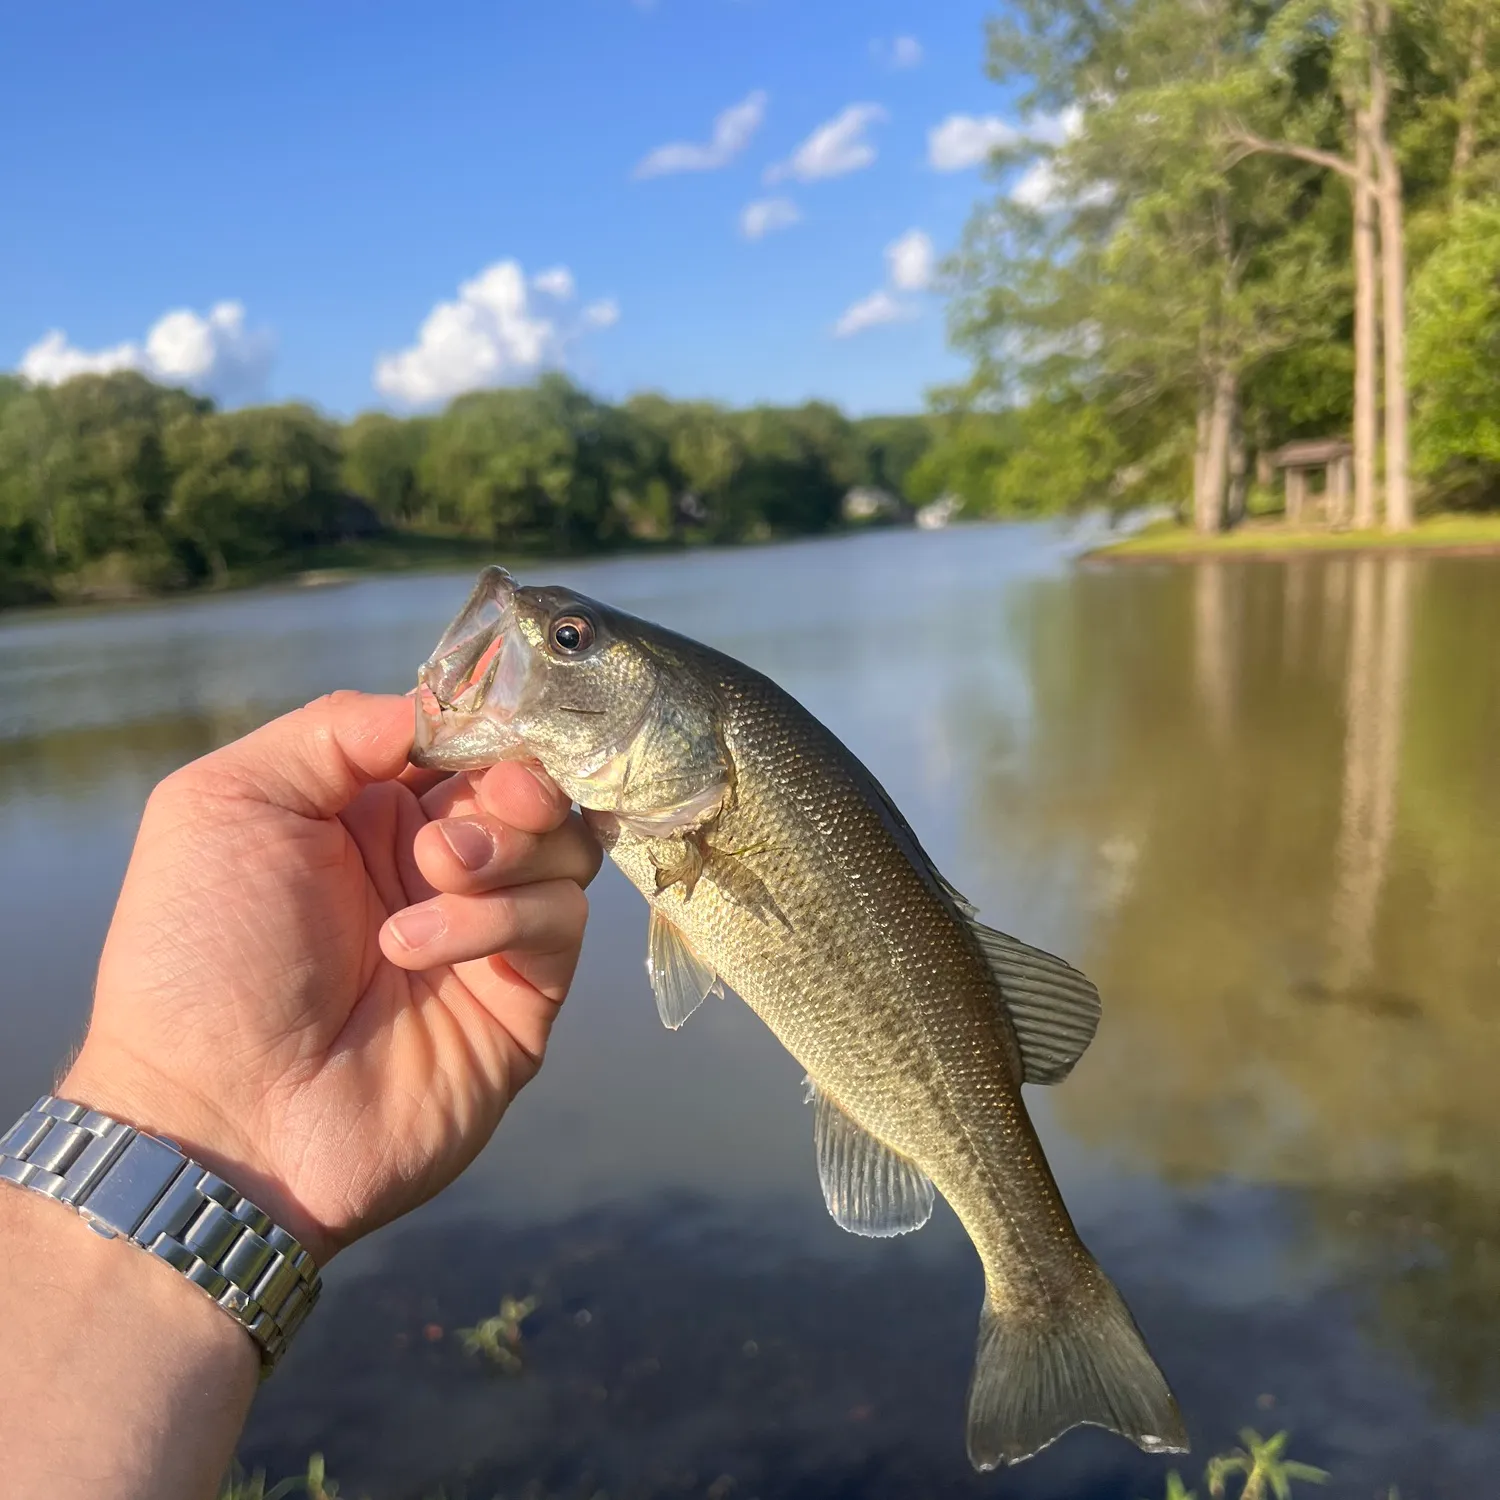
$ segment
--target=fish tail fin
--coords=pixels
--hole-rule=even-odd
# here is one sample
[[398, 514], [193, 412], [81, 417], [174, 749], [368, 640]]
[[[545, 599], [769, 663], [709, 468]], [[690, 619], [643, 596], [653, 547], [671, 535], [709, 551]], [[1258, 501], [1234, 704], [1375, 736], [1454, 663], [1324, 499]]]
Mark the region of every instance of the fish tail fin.
[[1096, 1272], [1092, 1287], [1040, 1312], [1007, 1307], [987, 1295], [980, 1322], [975, 1366], [969, 1389], [966, 1439], [969, 1458], [977, 1470], [988, 1470], [1030, 1457], [1077, 1424], [1095, 1424], [1116, 1432], [1148, 1452], [1186, 1452], [1189, 1443], [1175, 1399], [1124, 1302], [1102, 1272]]

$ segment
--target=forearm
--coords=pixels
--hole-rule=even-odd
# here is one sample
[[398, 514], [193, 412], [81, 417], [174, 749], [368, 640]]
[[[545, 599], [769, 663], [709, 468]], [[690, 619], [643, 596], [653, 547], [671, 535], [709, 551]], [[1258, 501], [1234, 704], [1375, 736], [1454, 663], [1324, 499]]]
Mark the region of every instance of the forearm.
[[0, 1400], [0, 1441], [6, 1493], [45, 1496], [50, 1500], [199, 1500], [213, 1495], [234, 1449], [258, 1381], [259, 1358], [246, 1332], [176, 1272], [123, 1240], [106, 1241], [66, 1207], [0, 1183], [0, 1368], [6, 1372]]

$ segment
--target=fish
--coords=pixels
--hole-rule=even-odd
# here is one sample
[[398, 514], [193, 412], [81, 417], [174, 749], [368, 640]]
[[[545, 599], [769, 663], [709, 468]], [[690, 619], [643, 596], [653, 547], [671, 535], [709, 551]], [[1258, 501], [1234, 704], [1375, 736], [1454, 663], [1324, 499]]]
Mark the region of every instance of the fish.
[[723, 653], [560, 586], [523, 586], [499, 566], [484, 569], [467, 603], [418, 673], [413, 763], [454, 772], [521, 758], [537, 763], [578, 805], [613, 860], [648, 901], [647, 967], [661, 1022], [675, 1031], [710, 995], [732, 990], [758, 1015], [805, 1070], [817, 1174], [834, 1222], [854, 1234], [883, 1238], [920, 1229], [940, 1192], [955, 1212], [984, 1265], [985, 1291], [967, 1400], [966, 1449], [979, 1471], [1026, 1460], [1079, 1423], [1109, 1428], [1152, 1454], [1188, 1450], [1179, 1406], [1124, 1301], [1076, 1233], [1023, 1102], [1021, 1084], [1058, 1084], [1092, 1040], [1101, 1013], [1097, 988], [1068, 962], [980, 923], [975, 908], [941, 875], [877, 779], [832, 732], [769, 678]]

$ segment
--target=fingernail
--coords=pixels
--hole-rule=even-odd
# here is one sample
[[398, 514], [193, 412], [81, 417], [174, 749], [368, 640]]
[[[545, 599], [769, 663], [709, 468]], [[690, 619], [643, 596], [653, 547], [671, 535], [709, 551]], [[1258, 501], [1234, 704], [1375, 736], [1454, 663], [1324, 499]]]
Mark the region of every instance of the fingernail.
[[442, 823], [441, 829], [445, 839], [457, 860], [466, 870], [477, 871], [489, 863], [494, 857], [495, 849], [494, 841], [489, 831], [481, 825], [470, 821], [452, 820]]
[[556, 783], [539, 762], [522, 762], [524, 767], [542, 787], [546, 792], [551, 800], [560, 801], [564, 799], [564, 795]]
[[441, 935], [446, 930], [446, 923], [442, 911], [434, 905], [421, 905], [408, 909], [390, 920], [390, 926], [396, 939], [408, 950], [415, 950], [425, 946]]

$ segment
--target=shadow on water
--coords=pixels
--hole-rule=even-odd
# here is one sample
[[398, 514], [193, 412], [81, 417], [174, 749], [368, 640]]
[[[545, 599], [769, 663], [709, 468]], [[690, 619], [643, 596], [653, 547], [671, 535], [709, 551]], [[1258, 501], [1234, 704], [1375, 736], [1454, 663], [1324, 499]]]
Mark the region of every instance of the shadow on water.
[[[649, 1496], [686, 1495], [911, 1497], [995, 1493], [1119, 1500], [1161, 1487], [1166, 1466], [1099, 1432], [1077, 1433], [1044, 1459], [997, 1479], [972, 1474], [963, 1457], [960, 1425], [981, 1280], [971, 1255], [923, 1259], [902, 1241], [872, 1244], [833, 1263], [707, 1199], [679, 1196], [581, 1215], [557, 1225], [508, 1231], [485, 1219], [393, 1238], [379, 1267], [345, 1283], [320, 1315], [318, 1330], [260, 1401], [245, 1452], [272, 1472], [290, 1472], [315, 1445], [326, 1451], [331, 1471], [360, 1491], [414, 1497], [441, 1484], [447, 1495]], [[1191, 1345], [1168, 1346], [1200, 1423], [1235, 1396], [1218, 1351], [1230, 1347], [1242, 1358], [1266, 1342], [1287, 1355], [1318, 1348], [1318, 1335], [1290, 1308], [1262, 1317], [1242, 1310], [1205, 1313]], [[537, 1301], [525, 1326], [520, 1373], [499, 1374], [462, 1350], [452, 1331], [493, 1312], [503, 1291]], [[1169, 1288], [1129, 1287], [1147, 1325], [1169, 1321]], [[784, 1205], [767, 1204], [761, 1223], [777, 1223]], [[388, 1402], [392, 1383], [404, 1393], [398, 1412]]]
[[[1495, 1089], [1500, 705], [1500, 563], [1379, 556], [1075, 570], [1055, 536], [997, 529], [567, 567], [568, 582], [730, 650], [781, 680], [868, 761], [948, 875], [999, 925], [1067, 955], [1098, 979], [1106, 1007], [1099, 1037], [1064, 1087], [1029, 1093], [1041, 1137], [1083, 1235], [1121, 1286], [1182, 1398], [1197, 1446], [1185, 1476], [1245, 1424], [1293, 1430], [1296, 1456], [1333, 1470], [1332, 1496], [1488, 1494], [1500, 1456], [1500, 1089]], [[543, 1074], [463, 1181], [411, 1220], [336, 1262], [324, 1308], [256, 1408], [244, 1456], [283, 1475], [321, 1448], [349, 1494], [594, 1496], [1010, 1495], [1119, 1500], [1161, 1494], [1167, 1464], [1097, 1432], [1079, 1433], [1005, 1477], [973, 1477], [962, 1458], [962, 1410], [979, 1297], [979, 1269], [951, 1214], [905, 1242], [856, 1241], [830, 1226], [817, 1192], [797, 1066], [737, 1001], [705, 1007], [679, 1035], [660, 1031], [641, 968], [645, 916], [637, 895], [608, 870], [596, 885], [585, 957]], [[401, 689], [468, 584], [466, 578], [405, 579], [0, 626], [0, 942], [10, 981], [0, 1008], [0, 1104], [14, 1112], [38, 1092], [82, 1022], [94, 961], [142, 801], [161, 773], [283, 708], [336, 686]], [[537, 1296], [517, 1377], [485, 1373], [451, 1335], [525, 1294]]]

